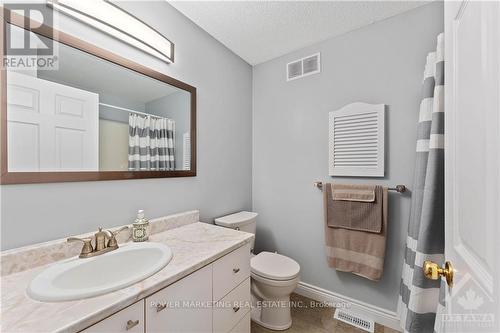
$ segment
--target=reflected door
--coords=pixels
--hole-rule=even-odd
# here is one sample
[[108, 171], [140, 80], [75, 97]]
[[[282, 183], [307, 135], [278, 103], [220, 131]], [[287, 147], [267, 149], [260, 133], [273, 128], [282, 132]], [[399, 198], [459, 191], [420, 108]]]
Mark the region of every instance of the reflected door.
[[9, 71], [8, 76], [7, 108], [8, 112], [8, 172], [67, 171], [98, 171], [98, 160], [99, 156], [98, 145], [98, 104], [99, 98], [98, 94], [26, 75]]

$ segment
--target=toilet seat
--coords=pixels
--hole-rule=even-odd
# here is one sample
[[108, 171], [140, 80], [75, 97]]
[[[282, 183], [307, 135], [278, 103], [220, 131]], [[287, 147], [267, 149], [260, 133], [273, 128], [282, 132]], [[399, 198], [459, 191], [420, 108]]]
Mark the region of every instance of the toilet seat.
[[277, 287], [285, 287], [293, 285], [296, 285], [299, 281], [300, 279], [298, 275], [294, 278], [289, 280], [275, 280], [263, 277], [259, 275], [252, 272], [251, 273], [251, 277], [253, 281], [257, 281], [264, 284], [268, 286]]
[[252, 275], [268, 280], [277, 281], [285, 281], [292, 280], [298, 277], [300, 270], [299, 264], [295, 260], [279, 254], [264, 251], [251, 258], [251, 269]]

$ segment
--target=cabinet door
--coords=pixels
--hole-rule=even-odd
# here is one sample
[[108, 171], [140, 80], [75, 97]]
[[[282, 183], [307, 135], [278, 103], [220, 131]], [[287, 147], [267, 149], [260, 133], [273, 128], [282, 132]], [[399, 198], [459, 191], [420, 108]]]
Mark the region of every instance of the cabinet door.
[[82, 331], [79, 333], [144, 333], [144, 299], [126, 308]]
[[177, 282], [146, 298], [146, 325], [148, 333], [156, 332], [169, 333], [167, 332], [177, 333], [212, 332], [212, 310], [211, 306], [212, 296], [212, 265], [208, 265]]

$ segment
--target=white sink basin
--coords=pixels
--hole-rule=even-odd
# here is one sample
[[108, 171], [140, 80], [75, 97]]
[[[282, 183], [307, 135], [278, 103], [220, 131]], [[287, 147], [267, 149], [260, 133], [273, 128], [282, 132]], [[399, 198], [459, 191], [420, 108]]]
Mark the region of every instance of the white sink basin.
[[172, 257], [172, 251], [168, 246], [158, 243], [129, 243], [122, 245], [119, 249], [94, 257], [82, 259], [77, 257], [67, 259], [53, 264], [34, 278], [31, 282], [27, 290], [28, 295], [37, 301], [64, 301], [77, 300], [103, 294], [120, 289], [140, 281], [156, 273], [168, 264]]

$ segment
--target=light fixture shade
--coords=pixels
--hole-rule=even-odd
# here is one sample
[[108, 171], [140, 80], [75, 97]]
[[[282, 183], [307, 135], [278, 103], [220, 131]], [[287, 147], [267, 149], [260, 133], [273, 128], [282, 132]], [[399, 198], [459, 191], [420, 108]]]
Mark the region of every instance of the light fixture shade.
[[74, 18], [128, 44], [169, 63], [174, 62], [174, 44], [160, 33], [142, 21], [107, 0], [47, 0], [47, 4], [54, 9]]

